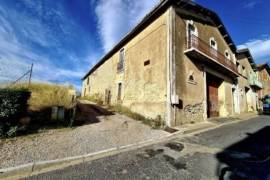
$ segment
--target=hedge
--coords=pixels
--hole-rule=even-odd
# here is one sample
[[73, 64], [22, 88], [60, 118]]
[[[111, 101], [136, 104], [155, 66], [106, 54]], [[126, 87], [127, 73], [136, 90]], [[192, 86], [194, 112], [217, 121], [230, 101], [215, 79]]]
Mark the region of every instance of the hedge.
[[26, 115], [28, 106], [27, 102], [30, 97], [31, 93], [28, 90], [24, 89], [0, 89], [0, 121], [2, 121], [2, 122], [7, 120], [10, 121], [10, 120], [17, 121], [17, 120], [25, 115]]

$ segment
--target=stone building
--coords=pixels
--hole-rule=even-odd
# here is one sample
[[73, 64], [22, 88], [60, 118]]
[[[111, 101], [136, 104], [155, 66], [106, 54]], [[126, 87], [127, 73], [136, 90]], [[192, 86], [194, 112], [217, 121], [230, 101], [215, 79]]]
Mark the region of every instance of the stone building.
[[132, 111], [137, 112], [147, 117], [153, 118], [160, 117], [165, 121], [168, 126], [174, 126], [202, 121], [208, 118], [217, 117], [225, 117], [240, 112], [239, 101], [239, 93], [237, 83], [238, 73], [236, 56], [237, 52], [235, 45], [221, 20], [216, 13], [199, 5], [192, 1], [172, 0], [163, 0], [130, 32], [89, 71], [83, 78], [82, 96], [89, 96], [97, 95], [104, 99], [105, 103], [115, 104], [119, 103], [130, 108]]
[[240, 75], [238, 78], [238, 82], [239, 98], [238, 100], [240, 109], [240, 113], [245, 112], [249, 112], [256, 111], [260, 108], [258, 93], [263, 87], [261, 82], [259, 79], [257, 67], [249, 50], [247, 49], [240, 49], [242, 50], [238, 50], [236, 55], [238, 62], [237, 60], [237, 65], [238, 71]]
[[260, 90], [258, 94], [259, 96], [259, 98], [263, 98], [266, 95], [270, 95], [270, 68], [268, 64], [266, 62], [265, 64], [261, 64], [257, 65], [258, 70], [259, 78], [261, 81], [263, 85], [263, 89]]

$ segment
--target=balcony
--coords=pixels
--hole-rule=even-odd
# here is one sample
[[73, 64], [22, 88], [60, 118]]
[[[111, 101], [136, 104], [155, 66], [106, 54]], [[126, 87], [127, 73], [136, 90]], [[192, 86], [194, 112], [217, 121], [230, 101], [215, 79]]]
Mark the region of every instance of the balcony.
[[196, 36], [194, 35], [190, 35], [187, 41], [187, 50], [185, 51], [186, 55], [195, 59], [201, 60], [204, 64], [208, 65], [214, 69], [220, 72], [222, 72], [233, 77], [238, 77], [239, 75], [237, 70], [237, 66], [230, 60], [227, 58], [221, 53], [215, 49], [213, 48], [207, 43]]
[[262, 82], [259, 81], [256, 75], [257, 74], [250, 74], [248, 79], [249, 85], [259, 89], [262, 89], [263, 87]]

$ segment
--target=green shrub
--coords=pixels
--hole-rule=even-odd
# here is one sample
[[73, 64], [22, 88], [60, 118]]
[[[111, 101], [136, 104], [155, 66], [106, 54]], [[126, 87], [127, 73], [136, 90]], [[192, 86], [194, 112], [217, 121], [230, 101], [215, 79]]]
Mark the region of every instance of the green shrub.
[[28, 90], [24, 89], [0, 89], [0, 121], [6, 120], [15, 119], [19, 118], [23, 116], [27, 113], [28, 104], [27, 103], [31, 93]]
[[16, 135], [17, 131], [21, 130], [22, 129], [19, 120], [21, 118], [27, 114], [28, 102], [29, 97], [30, 99], [30, 94], [31, 94], [28, 90], [24, 89], [0, 89], [0, 137], [11, 137]]

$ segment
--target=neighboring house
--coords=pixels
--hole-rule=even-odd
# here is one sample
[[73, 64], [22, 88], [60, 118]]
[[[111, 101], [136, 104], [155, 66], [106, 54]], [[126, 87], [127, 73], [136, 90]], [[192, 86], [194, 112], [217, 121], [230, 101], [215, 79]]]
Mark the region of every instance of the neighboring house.
[[240, 75], [238, 79], [239, 100], [240, 113], [241, 112], [247, 112], [256, 111], [260, 108], [261, 108], [259, 103], [258, 92], [259, 91], [263, 88], [262, 84], [259, 79], [256, 65], [250, 52], [248, 49], [242, 49], [237, 51], [236, 57], [238, 61], [237, 63], [238, 71]]
[[257, 65], [259, 77], [263, 84], [263, 89], [258, 93], [260, 98], [262, 98], [266, 95], [270, 95], [270, 68], [268, 64], [266, 62], [265, 64], [261, 64]]
[[134, 111], [151, 118], [162, 117], [168, 126], [173, 126], [202, 121], [208, 118], [215, 117], [225, 117], [232, 114], [240, 112], [239, 101], [239, 93], [237, 85], [237, 79], [239, 75], [237, 68], [236, 52], [236, 47], [222, 22], [216, 13], [199, 5], [192, 1], [170, 0], [164, 0], [159, 3], [141, 22], [110, 51], [83, 77], [83, 82], [82, 95], [87, 96], [100, 95], [104, 100], [104, 102], [113, 104], [120, 103]]

